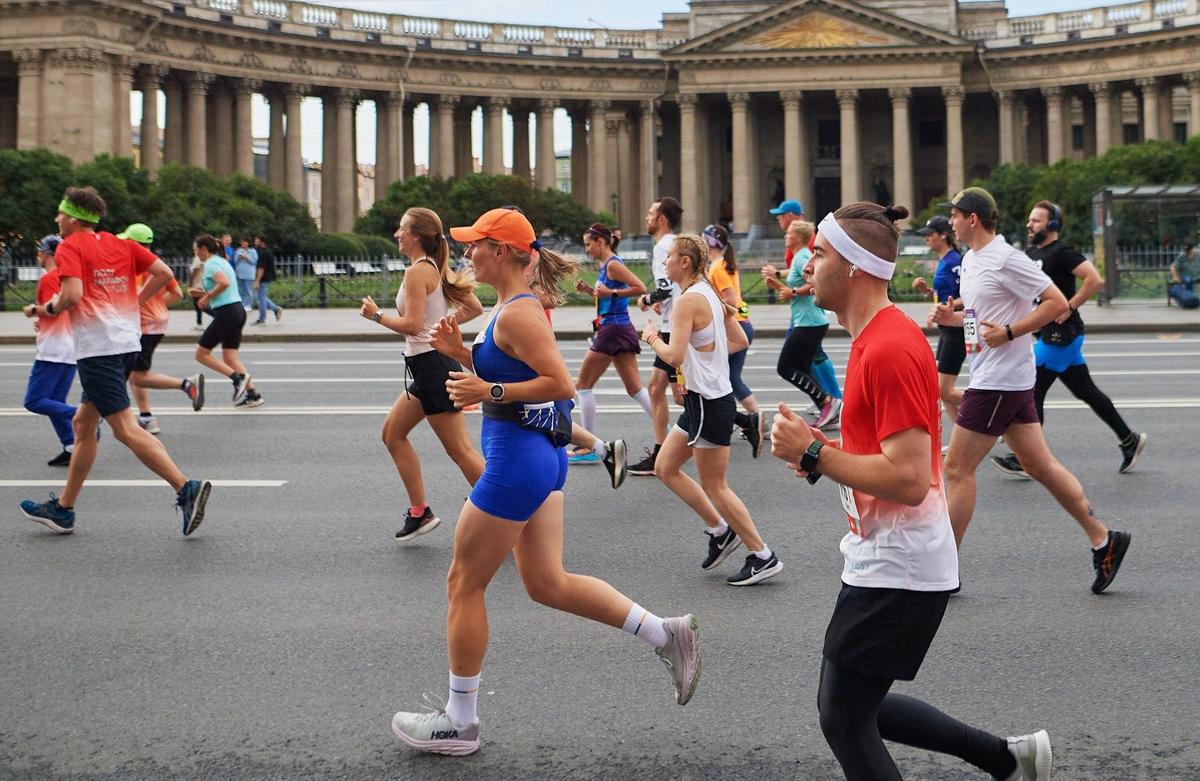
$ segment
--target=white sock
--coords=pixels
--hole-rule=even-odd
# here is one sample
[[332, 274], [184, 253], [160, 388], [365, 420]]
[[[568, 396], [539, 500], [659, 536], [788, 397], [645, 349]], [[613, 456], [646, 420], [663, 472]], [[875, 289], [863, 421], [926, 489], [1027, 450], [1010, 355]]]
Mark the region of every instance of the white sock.
[[761, 560], [769, 560], [772, 554], [772, 552], [768, 545], [767, 546], [764, 541], [764, 548], [760, 551], [751, 551], [755, 556]]
[[646, 388], [643, 388], [631, 396], [631, 397], [643, 410], [647, 416], [651, 416], [651, 402], [649, 394]]
[[598, 439], [593, 449], [593, 452], [598, 455], [601, 460], [604, 460], [608, 454], [608, 450], [604, 442]]
[[1101, 544], [1091, 546], [1092, 551], [1098, 551], [1102, 550], [1107, 546], [1109, 541], [1107, 537]]
[[593, 390], [577, 390], [581, 415], [581, 420], [583, 428], [590, 432], [595, 431], [596, 403]]
[[635, 602], [630, 609], [622, 627], [623, 631], [636, 636], [644, 640], [656, 649], [664, 646], [668, 638], [663, 619], [647, 611]]
[[452, 672], [449, 676], [449, 695], [446, 710], [447, 714], [456, 727], [463, 728], [478, 721], [477, 714], [477, 699], [481, 675], [466, 677], [455, 676]]
[[73, 453], [74, 449], [74, 444], [70, 444], [65, 446], [64, 445], [64, 450], [69, 453]]
[[729, 527], [726, 521], [721, 517], [716, 527], [710, 527], [706, 532], [714, 537], [718, 537], [726, 533]]

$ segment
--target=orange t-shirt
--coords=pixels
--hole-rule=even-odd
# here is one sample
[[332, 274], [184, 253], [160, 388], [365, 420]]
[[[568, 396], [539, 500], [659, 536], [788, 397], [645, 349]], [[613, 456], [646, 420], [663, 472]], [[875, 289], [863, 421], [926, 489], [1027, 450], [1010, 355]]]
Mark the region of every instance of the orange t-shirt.
[[[168, 308], [165, 298], [170, 290], [183, 295], [177, 280], [172, 279], [169, 284], [152, 297], [140, 305], [140, 317], [141, 333], [146, 334], [166, 334], [169, 319]], [[139, 274], [136, 281], [139, 292], [150, 276], [146, 274]]]
[[708, 272], [708, 279], [719, 296], [726, 290], [732, 288], [735, 294], [736, 306], [738, 310], [737, 321], [745, 321], [749, 319], [744, 302], [741, 296], [739, 274], [736, 270], [731, 274], [727, 272], [723, 261], [718, 261], [711, 265]]

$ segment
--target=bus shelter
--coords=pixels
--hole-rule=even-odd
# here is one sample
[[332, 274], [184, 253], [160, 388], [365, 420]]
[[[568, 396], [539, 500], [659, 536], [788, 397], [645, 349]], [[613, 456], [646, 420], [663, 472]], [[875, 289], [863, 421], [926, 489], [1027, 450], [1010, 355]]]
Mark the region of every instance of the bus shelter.
[[1170, 185], [1113, 185], [1098, 190], [1092, 198], [1092, 223], [1095, 265], [1104, 273], [1105, 285], [1100, 304], [1124, 295], [1165, 295], [1169, 265], [1188, 241], [1195, 241], [1200, 220], [1200, 184], [1174, 184]]

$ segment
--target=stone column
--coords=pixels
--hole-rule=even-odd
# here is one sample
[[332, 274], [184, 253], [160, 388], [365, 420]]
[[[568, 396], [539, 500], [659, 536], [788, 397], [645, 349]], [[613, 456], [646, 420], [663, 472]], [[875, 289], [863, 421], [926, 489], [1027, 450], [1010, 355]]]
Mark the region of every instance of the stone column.
[[1061, 87], [1043, 87], [1041, 91], [1045, 99], [1046, 106], [1047, 150], [1047, 164], [1053, 164], [1064, 156], [1063, 105], [1063, 93]]
[[541, 99], [538, 104], [537, 112], [536, 143], [536, 187], [542, 190], [555, 188], [555, 174], [554, 115], [558, 105], [557, 101], [550, 99]]
[[[235, 84], [234, 127], [234, 172], [249, 177], [254, 177], [254, 164], [251, 102], [253, 94], [262, 89], [262, 81], [255, 79], [240, 79]], [[282, 180], [279, 185], [283, 185]]]
[[1004, 164], [1014, 164], [1016, 160], [1016, 141], [1015, 137], [1016, 129], [1015, 113], [1014, 109], [1015, 97], [1012, 91], [1000, 91], [998, 97], [999, 119], [999, 163]]
[[[622, 197], [623, 168], [627, 163], [628, 158], [622, 156], [625, 151], [622, 146], [620, 137], [626, 125], [624, 117], [611, 112], [605, 117], [604, 156], [604, 179], [607, 184], [607, 190], [605, 195], [606, 209], [614, 214], [618, 225], [622, 224], [621, 220], [624, 204]], [[618, 196], [615, 200], [612, 195]]]
[[731, 111], [732, 143], [732, 179], [733, 221], [736, 231], [747, 231], [754, 220], [751, 199], [751, 185], [753, 162], [751, 153], [750, 128], [748, 112], [749, 94], [745, 92], [734, 92], [727, 95]]
[[350, 232], [353, 228], [357, 190], [357, 172], [356, 149], [354, 130], [354, 114], [360, 95], [356, 90], [340, 90], [337, 96], [337, 111], [336, 115], [337, 133], [337, 218], [335, 223], [337, 232]]
[[618, 223], [629, 235], [638, 231], [633, 230], [636, 223], [637, 210], [641, 201], [640, 172], [640, 161], [635, 150], [635, 144], [640, 133], [635, 134], [628, 115], [624, 115], [617, 120], [616, 134], [618, 151], [617, 159], [618, 163], [615, 189], [618, 194]]
[[163, 164], [183, 164], [185, 156], [185, 115], [186, 109], [183, 86], [177, 77], [167, 77], [163, 84], [163, 90], [165, 98], [165, 112], [163, 136]]
[[113, 119], [113, 155], [120, 157], [128, 157], [132, 155], [132, 131], [130, 119], [131, 98], [134, 70], [130, 58], [123, 56], [114, 56], [111, 61], [113, 94], [112, 105]]
[[402, 142], [403, 122], [401, 117], [402, 103], [401, 95], [394, 93], [387, 93], [376, 100], [377, 116], [376, 199], [382, 198], [388, 188], [392, 183], [401, 179], [403, 173], [402, 156]]
[[845, 205], [860, 200], [861, 184], [859, 138], [857, 123], [857, 107], [858, 91], [854, 89], [836, 90], [836, 97], [839, 105], [840, 125], [840, 160], [841, 204]]
[[606, 115], [611, 106], [611, 101], [597, 100], [590, 103], [589, 112], [588, 163], [590, 191], [588, 206], [594, 211], [605, 211], [611, 209], [611, 204], [607, 203], [609, 188], [607, 181], [605, 159], [606, 135]]
[[[1113, 127], [1113, 103], [1109, 83], [1093, 83], [1088, 85], [1089, 89], [1093, 96], [1095, 108], [1095, 123], [1096, 155], [1102, 155], [1112, 147], [1113, 143], [1112, 133]], [[1120, 109], [1119, 102], [1116, 108], [1119, 114]]]
[[1169, 78], [1161, 78], [1159, 82], [1158, 118], [1159, 124], [1159, 139], [1174, 144], [1173, 89]]
[[139, 75], [139, 88], [142, 93], [142, 116], [139, 153], [140, 164], [152, 179], [157, 175], [162, 163], [162, 153], [158, 123], [158, 91], [163, 79], [169, 74], [169, 67], [161, 65], [151, 65], [143, 68]]
[[631, 232], [641, 232], [632, 230], [637, 224], [638, 218], [647, 211], [657, 196], [659, 187], [658, 183], [657, 116], [654, 100], [642, 102], [639, 128], [638, 161], [637, 165], [639, 173], [637, 191], [640, 196], [634, 203], [633, 219], [631, 223]]
[[38, 148], [44, 146], [44, 126], [42, 121], [44, 56], [40, 50], [26, 49], [13, 52], [18, 71], [17, 148], [22, 150]]
[[233, 95], [227, 83], [219, 80], [210, 91], [208, 100], [212, 119], [209, 129], [208, 146], [208, 163], [210, 168], [220, 175], [231, 175], [234, 171], [234, 120]]
[[336, 232], [338, 201], [337, 195], [338, 179], [337, 171], [338, 163], [337, 113], [336, 104], [336, 91], [329, 91], [322, 96], [322, 139], [321, 196], [321, 231], [326, 232]]
[[[473, 120], [475, 105], [460, 105], [455, 113], [454, 122], [454, 143], [455, 147], [454, 166], [455, 175], [462, 177], [475, 172], [475, 162], [473, 152]], [[482, 172], [482, 160], [479, 168]], [[483, 119], [481, 110], [481, 124]]]
[[587, 118], [585, 109], [578, 107], [570, 111], [572, 134], [571, 161], [571, 189], [574, 199], [582, 205], [587, 205], [590, 199], [589, 178], [589, 166], [590, 158], [588, 146]]
[[267, 167], [267, 183], [275, 189], [284, 190], [286, 186], [286, 140], [285, 117], [286, 107], [284, 94], [279, 89], [274, 89], [264, 96], [268, 102], [269, 114], [269, 125]]
[[[906, 88], [893, 88], [889, 90], [892, 108], [893, 181], [894, 203], [906, 206], [915, 213], [914, 177], [911, 134], [910, 112], [911, 90]], [[907, 220], [901, 222], [901, 227], [907, 227]]]
[[[449, 95], [442, 95], [437, 98], [437, 114], [438, 136], [436, 140], [438, 148], [437, 160], [438, 169], [432, 173], [437, 176], [446, 179], [454, 178], [455, 150], [455, 121], [454, 112], [459, 100], [459, 96]], [[434, 142], [431, 136], [431, 147]]]
[[946, 114], [947, 172], [947, 192], [952, 196], [965, 186], [965, 171], [962, 111], [965, 94], [961, 86], [950, 86], [942, 88]]
[[508, 98], [494, 97], [486, 100], [484, 104], [483, 119], [483, 155], [482, 168], [485, 173], [496, 175], [505, 173], [503, 150], [504, 144], [503, 126], [504, 112], [512, 103]]
[[526, 181], [531, 181], [529, 123], [530, 111], [526, 106], [518, 106], [510, 109], [513, 131], [513, 157], [512, 174]]
[[301, 84], [289, 84], [284, 87], [286, 122], [284, 158], [284, 182], [287, 192], [302, 203], [305, 199], [304, 184], [304, 172], [302, 156], [302, 101], [306, 91]]
[[780, 92], [784, 113], [784, 179], [785, 199], [797, 199], [808, 209], [813, 208], [811, 191], [810, 155], [802, 118], [803, 100], [803, 92], [798, 90]]
[[1143, 140], [1160, 140], [1161, 136], [1159, 131], [1158, 82], [1157, 77], [1137, 78], [1135, 82], [1141, 93], [1142, 99], [1142, 118]]
[[401, 146], [402, 161], [401, 174], [404, 179], [409, 179], [415, 175], [414, 134], [414, 106], [412, 102], [406, 101], [401, 108], [401, 123], [402, 127]]
[[697, 155], [697, 113], [698, 95], [685, 93], [678, 96], [678, 101], [680, 116], [680, 187], [679, 198], [685, 208], [681, 228], [685, 230], [692, 230], [696, 224], [697, 202], [701, 196], [699, 184], [700, 178]]
[[1184, 80], [1188, 88], [1189, 98], [1188, 136], [1200, 134], [1200, 72], [1190, 72], [1183, 75]]
[[208, 166], [207, 150], [207, 97], [208, 91], [215, 77], [210, 73], [190, 72], [187, 77], [186, 85], [187, 101], [187, 126], [186, 165], [203, 168]]

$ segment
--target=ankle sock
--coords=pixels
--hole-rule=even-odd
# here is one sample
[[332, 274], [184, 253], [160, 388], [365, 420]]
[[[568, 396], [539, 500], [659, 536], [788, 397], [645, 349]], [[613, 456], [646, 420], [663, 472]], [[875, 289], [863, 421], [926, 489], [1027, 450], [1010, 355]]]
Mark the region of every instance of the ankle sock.
[[642, 639], [658, 650], [666, 644], [668, 637], [663, 620], [643, 608], [635, 602], [631, 607], [622, 627], [623, 631]]
[[153, 417], [152, 412], [139, 412], [139, 417], [143, 420], [147, 420]]
[[421, 518], [429, 506], [424, 504], [422, 505], [414, 505], [409, 508], [409, 514], [415, 518]]
[[1104, 549], [1108, 545], [1109, 541], [1108, 537], [1100, 544], [1098, 545], [1092, 545], [1091, 548], [1094, 551], [1100, 551]]
[[596, 453], [601, 460], [607, 459], [608, 449], [603, 441], [598, 440], [596, 444], [593, 448], [593, 452]]
[[446, 711], [447, 715], [458, 729], [477, 722], [477, 700], [481, 674], [467, 677], [451, 674], [449, 676], [449, 693]]
[[718, 537], [726, 533], [729, 527], [726, 521], [722, 517], [719, 521], [717, 525], [708, 529], [706, 532], [714, 537]]
[[764, 545], [762, 551], [751, 551], [755, 556], [761, 560], [765, 561], [770, 559], [772, 555], [772, 552], [769, 546], [764, 541]]

